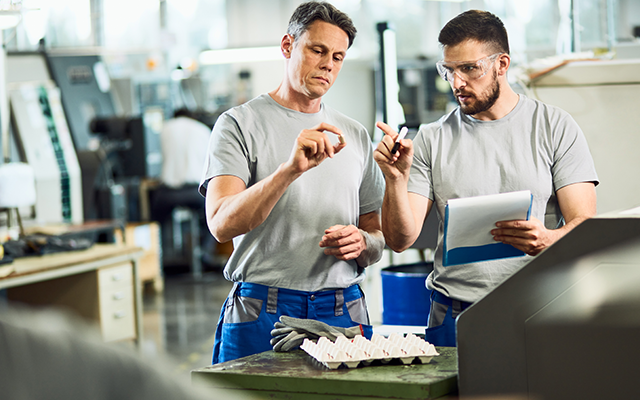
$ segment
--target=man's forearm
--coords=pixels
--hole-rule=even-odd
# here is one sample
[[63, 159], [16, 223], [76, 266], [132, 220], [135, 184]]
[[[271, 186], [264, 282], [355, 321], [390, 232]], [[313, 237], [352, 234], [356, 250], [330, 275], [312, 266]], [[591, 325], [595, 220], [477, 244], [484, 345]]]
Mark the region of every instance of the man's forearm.
[[573, 229], [584, 221], [590, 218], [589, 216], [577, 216], [569, 221], [565, 221], [565, 224], [561, 227], [551, 231], [554, 232], [556, 237], [554, 238], [553, 243], [554, 243], [568, 233]]
[[407, 182], [404, 180], [392, 181], [394, 180], [387, 180], [382, 209], [382, 230], [387, 245], [396, 252], [401, 252], [410, 246], [418, 236], [414, 236], [415, 228], [415, 222], [408, 195], [407, 186]]
[[594, 182], [580, 182], [565, 186], [557, 190], [556, 194], [560, 208], [561, 213], [565, 220], [565, 224], [560, 228], [553, 230], [556, 236], [553, 241], [554, 242], [558, 240], [582, 222], [596, 215], [597, 211], [597, 199]]
[[211, 213], [208, 223], [212, 233], [219, 242], [225, 242], [254, 229], [264, 222], [291, 183], [300, 176], [285, 169], [282, 164], [278, 169], [271, 175], [252, 186], [236, 194], [224, 197], [218, 201]]

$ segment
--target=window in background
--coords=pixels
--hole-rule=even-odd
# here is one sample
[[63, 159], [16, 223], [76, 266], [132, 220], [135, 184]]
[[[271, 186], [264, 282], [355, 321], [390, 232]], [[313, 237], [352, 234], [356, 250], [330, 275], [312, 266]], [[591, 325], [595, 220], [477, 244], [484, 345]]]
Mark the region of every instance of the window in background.
[[[42, 10], [48, 11], [48, 25], [46, 33], [46, 41], [50, 47], [81, 47], [94, 45], [94, 38], [92, 34], [91, 12], [90, 2], [83, 0], [57, 0], [53, 2], [41, 2], [40, 6]], [[27, 18], [31, 17], [27, 14]]]
[[[577, 17], [577, 25], [580, 50], [585, 51], [601, 48], [605, 49], [609, 46], [608, 23], [608, 0], [574, 0], [574, 13]], [[614, 2], [610, 2], [612, 6]]]
[[[163, 33], [171, 46], [166, 47], [167, 65], [170, 70], [180, 67], [184, 73], [183, 77], [190, 77], [181, 82], [182, 88], [192, 88], [184, 91], [193, 96], [193, 101], [185, 100], [185, 105], [211, 111], [226, 107], [230, 104], [234, 78], [228, 65], [206, 67], [199, 64], [198, 58], [201, 51], [209, 49], [225, 49], [228, 45], [229, 28], [227, 2], [223, 0], [166, 0], [165, 23]], [[251, 29], [245, 24], [243, 29]]]
[[92, 29], [90, 0], [58, 0], [54, 1], [42, 0], [23, 0], [22, 4], [23, 10], [30, 10], [23, 12], [23, 20], [17, 27], [5, 32], [5, 43], [8, 51], [27, 51], [37, 49], [41, 39], [45, 38], [47, 47], [86, 47], [95, 45], [95, 38]]
[[484, 0], [484, 9], [497, 15], [503, 22], [508, 32], [512, 59], [513, 64], [525, 63], [535, 58], [544, 57], [555, 54], [556, 50], [556, 43], [559, 23], [558, 6], [558, 0]]
[[522, 61], [530, 61], [537, 58], [546, 57], [555, 54], [560, 21], [559, 11], [556, 0], [540, 0], [536, 1], [530, 1], [530, 13], [527, 19], [523, 21], [525, 44], [524, 53], [526, 56]]
[[613, 0], [615, 5], [613, 19], [616, 24], [615, 29], [616, 41], [621, 42], [638, 42], [640, 39], [640, 1], [634, 0]]
[[160, 4], [158, 0], [102, 0], [102, 18], [104, 41], [102, 45], [108, 49], [118, 50], [147, 49], [158, 49], [162, 38], [160, 28]]
[[171, 44], [169, 48], [168, 61], [170, 68], [174, 68], [179, 65], [189, 64], [185, 59], [196, 59], [201, 51], [207, 49], [218, 49], [225, 48], [228, 42], [227, 31], [226, 2], [222, 0], [166, 0], [166, 25], [164, 29], [164, 34]]

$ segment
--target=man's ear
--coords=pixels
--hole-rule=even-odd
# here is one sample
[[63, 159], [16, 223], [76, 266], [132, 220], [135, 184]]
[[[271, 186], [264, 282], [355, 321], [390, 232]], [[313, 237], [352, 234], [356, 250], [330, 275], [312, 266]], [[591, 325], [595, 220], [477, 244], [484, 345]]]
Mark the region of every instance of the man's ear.
[[505, 53], [504, 53], [499, 56], [498, 57], [498, 74], [501, 75], [506, 75], [509, 68], [511, 59], [509, 55]]
[[289, 34], [285, 34], [282, 39], [281, 42], [281, 51], [285, 58], [290, 58], [292, 49], [293, 49], [294, 40], [293, 36]]

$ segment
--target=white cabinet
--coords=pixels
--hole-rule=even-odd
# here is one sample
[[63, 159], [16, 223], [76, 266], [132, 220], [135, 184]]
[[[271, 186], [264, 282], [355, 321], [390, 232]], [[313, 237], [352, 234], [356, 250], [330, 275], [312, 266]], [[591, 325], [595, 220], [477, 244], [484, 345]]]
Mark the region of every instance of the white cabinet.
[[122, 265], [104, 268], [97, 270], [98, 282], [99, 304], [100, 322], [102, 334], [105, 341], [110, 341], [131, 338], [135, 338], [135, 312], [133, 296], [133, 275], [131, 263]]
[[22, 302], [34, 306], [58, 307], [69, 310], [89, 321], [98, 325], [104, 341], [113, 341], [127, 339], [136, 339], [136, 317], [135, 312], [133, 266], [131, 262], [124, 262], [77, 274], [7, 289], [9, 300]]

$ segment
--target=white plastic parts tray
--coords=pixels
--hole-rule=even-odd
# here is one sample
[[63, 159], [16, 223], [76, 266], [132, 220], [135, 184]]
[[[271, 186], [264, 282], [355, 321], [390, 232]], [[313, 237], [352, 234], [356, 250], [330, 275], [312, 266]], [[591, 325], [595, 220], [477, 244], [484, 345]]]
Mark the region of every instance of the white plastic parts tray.
[[394, 360], [399, 360], [404, 364], [419, 363], [428, 364], [433, 357], [439, 355], [434, 346], [415, 335], [410, 333], [405, 336], [392, 332], [387, 338], [377, 334], [373, 334], [371, 341], [362, 336], [357, 336], [351, 340], [341, 336], [336, 339], [335, 343], [325, 337], [320, 337], [316, 343], [306, 338], [300, 347], [308, 354], [319, 363], [329, 369], [336, 369], [342, 366], [349, 368], [355, 368], [359, 366], [368, 366], [377, 361], [386, 364]]

